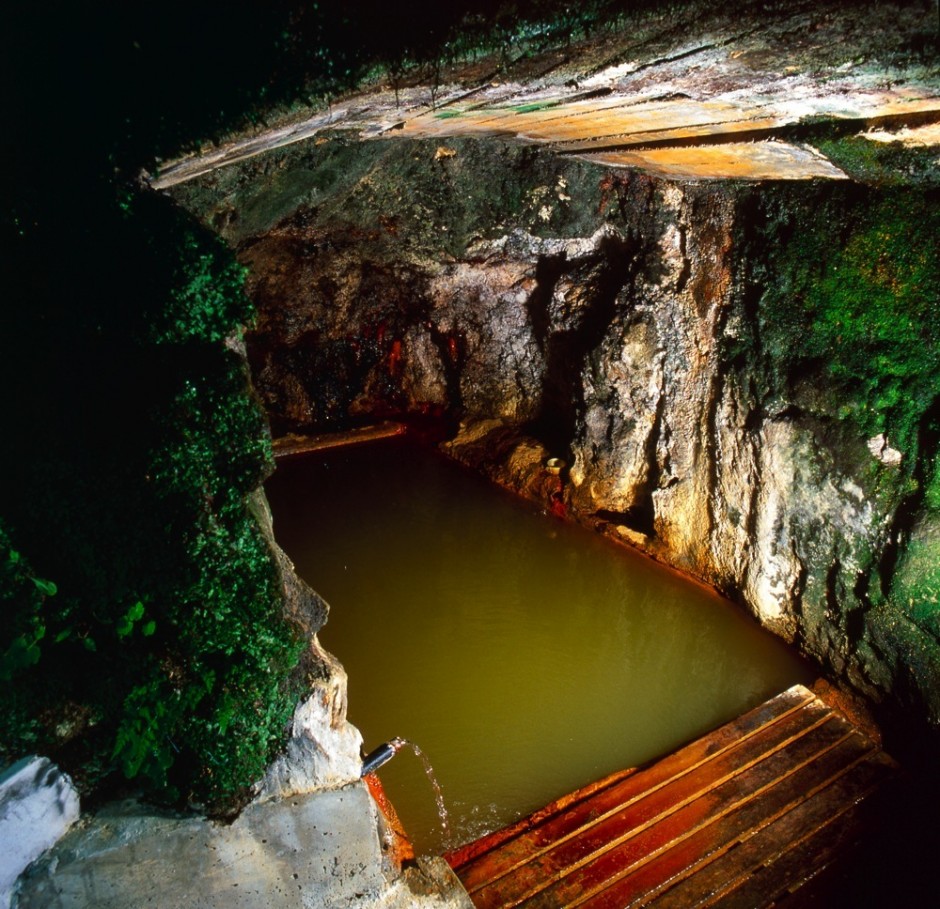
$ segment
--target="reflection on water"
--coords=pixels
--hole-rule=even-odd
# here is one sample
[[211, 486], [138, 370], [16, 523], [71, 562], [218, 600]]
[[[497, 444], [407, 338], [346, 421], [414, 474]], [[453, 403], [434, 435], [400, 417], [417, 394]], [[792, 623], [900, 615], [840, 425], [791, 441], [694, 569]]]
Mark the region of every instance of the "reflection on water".
[[795, 683], [811, 681], [808, 672], [790, 651], [731, 604], [590, 532], [548, 516], [428, 450], [401, 439], [283, 462], [267, 485], [277, 537], [301, 573], [332, 605], [329, 623], [319, 636], [349, 671], [349, 718], [363, 733], [367, 750], [398, 735], [419, 744], [432, 762], [451, 816], [452, 841], [444, 844], [430, 787], [418, 762], [402, 755], [381, 769], [380, 776], [418, 851], [439, 851], [504, 824], [573, 789], [621, 768], [649, 761]]

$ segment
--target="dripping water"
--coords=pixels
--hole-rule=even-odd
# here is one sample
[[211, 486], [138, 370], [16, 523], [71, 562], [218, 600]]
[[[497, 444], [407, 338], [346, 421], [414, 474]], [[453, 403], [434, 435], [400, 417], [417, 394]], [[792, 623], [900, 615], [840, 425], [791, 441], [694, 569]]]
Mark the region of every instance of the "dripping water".
[[445, 842], [450, 839], [450, 834], [447, 809], [444, 802], [442, 789], [437, 779], [427, 755], [414, 743], [403, 739], [403, 744], [409, 746], [420, 761], [433, 791], [441, 826], [442, 835]]

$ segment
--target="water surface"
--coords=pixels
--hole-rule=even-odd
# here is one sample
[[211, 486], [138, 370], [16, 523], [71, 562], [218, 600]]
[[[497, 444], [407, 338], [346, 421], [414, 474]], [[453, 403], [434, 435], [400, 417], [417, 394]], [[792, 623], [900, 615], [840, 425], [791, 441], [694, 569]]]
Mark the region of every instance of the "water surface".
[[450, 817], [451, 842], [442, 843], [432, 792], [414, 755], [405, 750], [378, 772], [418, 851], [436, 852], [512, 821], [559, 796], [618, 769], [645, 763], [731, 718], [795, 683], [812, 680], [798, 657], [738, 608], [654, 563], [591, 532], [548, 515], [416, 443], [397, 439], [282, 462], [266, 487], [275, 518], [275, 534], [303, 576], [331, 605], [330, 619], [319, 638], [349, 671], [349, 718], [362, 731], [367, 751], [396, 735], [415, 742], [427, 753], [441, 782]]

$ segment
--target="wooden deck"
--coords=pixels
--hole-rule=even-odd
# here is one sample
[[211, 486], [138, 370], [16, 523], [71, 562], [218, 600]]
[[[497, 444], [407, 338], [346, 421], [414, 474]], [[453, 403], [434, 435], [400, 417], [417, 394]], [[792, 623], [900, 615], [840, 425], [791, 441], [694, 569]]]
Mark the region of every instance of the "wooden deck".
[[803, 686], [796, 686], [750, 712], [645, 769], [620, 773], [564, 798], [511, 827], [487, 836], [446, 856], [478, 909], [509, 907], [617, 907], [652, 906], [658, 909], [714, 906], [756, 909], [777, 903], [823, 869], [860, 836], [876, 790], [896, 772], [896, 763], [840, 714]]

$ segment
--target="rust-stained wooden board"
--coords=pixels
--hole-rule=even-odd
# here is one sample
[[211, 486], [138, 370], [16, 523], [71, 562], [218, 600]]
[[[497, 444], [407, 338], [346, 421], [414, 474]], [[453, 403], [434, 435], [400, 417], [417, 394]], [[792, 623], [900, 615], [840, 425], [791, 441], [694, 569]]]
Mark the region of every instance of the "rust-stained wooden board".
[[771, 905], [823, 869], [858, 838], [872, 794], [895, 773], [896, 763], [849, 721], [803, 686], [796, 686], [750, 712], [641, 771], [623, 772], [566, 797], [519, 823], [446, 855], [478, 909], [585, 907], [603, 909], [646, 906], [667, 909], [714, 906], [753, 909]]
[[274, 440], [273, 445], [274, 454], [277, 459], [324, 450], [355, 445], [401, 435], [406, 432], [406, 425], [397, 422], [387, 421], [382, 423], [339, 432], [308, 436], [286, 436]]

